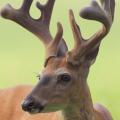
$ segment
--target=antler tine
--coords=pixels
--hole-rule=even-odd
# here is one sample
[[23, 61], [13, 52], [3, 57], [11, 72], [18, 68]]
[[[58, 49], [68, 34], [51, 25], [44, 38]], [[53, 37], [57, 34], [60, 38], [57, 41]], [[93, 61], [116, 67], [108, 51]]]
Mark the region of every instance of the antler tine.
[[[49, 45], [48, 44], [52, 39], [52, 37], [48, 28], [49, 28], [49, 26], [41, 20], [42, 21], [35, 20], [32, 18], [31, 17], [29, 14], [29, 12], [31, 5], [33, 1], [34, 0], [24, 0], [21, 8], [17, 10], [13, 8], [10, 4], [7, 4], [1, 11], [2, 18], [3, 16], [4, 18], [9, 19], [17, 23], [25, 28], [34, 34], [41, 39], [45, 46]], [[51, 3], [51, 8], [53, 8], [53, 6]]]
[[[46, 51], [47, 49], [46, 54], [46, 56], [45, 67], [48, 61], [51, 57], [56, 57], [57, 51], [58, 51], [58, 47], [60, 44], [61, 39], [62, 41], [63, 32], [63, 28], [61, 24], [61, 23], [58, 22], [57, 27], [57, 33], [53, 41], [50, 41], [52, 42], [48, 45]], [[49, 56], [49, 57], [48, 58], [48, 56]]]
[[[101, 0], [102, 7], [100, 7], [98, 3], [94, 0], [92, 0], [92, 3], [90, 7], [87, 7], [83, 9], [80, 13], [80, 16], [85, 19], [94, 20], [95, 20], [102, 23], [103, 25], [102, 29], [101, 29], [96, 33], [88, 40], [84, 40], [82, 37], [81, 33], [76, 22], [74, 18], [73, 12], [71, 10], [70, 13], [70, 20], [71, 26], [73, 33], [75, 41], [75, 45], [74, 49], [69, 52], [68, 51], [67, 61], [72, 64], [77, 65], [78, 65], [82, 62], [89, 52], [93, 52], [94, 49], [97, 49], [95, 53], [98, 53], [98, 49], [101, 41], [108, 33], [109, 32], [113, 22], [114, 18], [115, 1], [113, 0]], [[82, 57], [83, 56], [85, 57]]]
[[77, 24], [76, 23], [74, 16], [74, 14], [72, 10], [69, 11], [69, 16], [71, 27], [72, 29], [75, 42], [75, 47], [79, 47], [83, 41], [83, 39], [79, 28]]
[[24, 12], [29, 14], [29, 12], [31, 5], [33, 1], [34, 0], [24, 0], [22, 5], [21, 10], [25, 11]]
[[79, 63], [78, 58], [79, 60], [79, 58], [82, 53], [83, 50], [84, 52], [83, 46], [84, 48], [83, 44], [84, 46], [83, 42], [84, 44], [84, 39], [82, 37], [80, 29], [75, 20], [74, 14], [72, 10], [69, 10], [69, 17], [71, 28], [73, 33], [74, 41], [74, 48], [70, 51], [67, 53], [67, 62], [71, 64], [78, 65]]
[[57, 55], [57, 52], [58, 46], [61, 40], [62, 40], [63, 32], [63, 28], [60, 22], [59, 24], [58, 22], [57, 27], [57, 33], [54, 39], [55, 40], [50, 41], [52, 42], [47, 46], [47, 53], [48, 51], [47, 55], [48, 53], [47, 57], [50, 53], [52, 57], [53, 56], [54, 57], [56, 52]]
[[10, 4], [7, 4], [0, 12], [2, 17], [5, 17], [3, 18], [14, 20], [15, 19], [15, 15], [19, 14], [18, 13], [18, 12], [23, 11], [23, 13], [25, 13], [29, 15], [29, 10], [31, 5], [33, 1], [34, 0], [24, 0], [22, 6], [19, 10], [15, 10]]
[[96, 1], [92, 1], [91, 7], [88, 7], [82, 10], [80, 14], [81, 16], [82, 17], [86, 19], [95, 20], [101, 22], [103, 25], [102, 29], [100, 30], [91, 37], [86, 43], [86, 51], [90, 50], [89, 49], [94, 47], [95, 45], [100, 43], [103, 38], [107, 35], [111, 27], [113, 21], [114, 15], [114, 10], [115, 4], [114, 0], [101, 0], [102, 5], [103, 9], [100, 7]]
[[55, 1], [56, 0], [47, 0], [49, 1], [45, 4], [47, 5], [43, 5], [39, 2], [38, 1], [36, 5], [37, 7], [37, 8], [41, 10], [41, 16], [40, 20], [41, 20], [49, 26], [50, 25], [50, 21], [53, 8]]
[[[44, 5], [43, 5], [38, 2], [37, 1], [36, 7], [40, 9], [41, 13], [41, 17], [40, 18], [36, 20], [31, 17], [29, 13], [31, 5], [33, 1], [34, 0], [24, 0], [22, 5], [20, 9], [15, 9], [10, 5], [9, 4], [4, 7], [1, 11], [1, 16], [7, 19], [9, 19], [17, 23], [28, 30], [29, 31], [36, 35], [44, 43], [46, 50], [46, 59], [47, 59], [52, 56], [61, 57], [59, 56], [64, 56], [67, 50], [67, 47], [64, 40], [62, 38], [63, 33], [62, 26], [59, 22], [58, 26], [58, 30], [56, 34], [55, 40], [53, 40], [52, 36], [49, 29], [51, 17], [55, 0], [48, 0], [48, 2]], [[59, 44], [60, 41], [60, 46]]]
[[[37, 21], [41, 21], [47, 25], [48, 29], [49, 29], [51, 17], [54, 4], [55, 4], [55, 0], [48, 0], [46, 4], [44, 5], [43, 5], [39, 2], [36, 3], [37, 8], [41, 11], [41, 16], [39, 20]], [[58, 44], [55, 48], [55, 46], [54, 44], [51, 48], [51, 50], [49, 49], [48, 55], [50, 52], [50, 51], [54, 51], [58, 52], [55, 50], [56, 47], [56, 50], [59, 45], [58, 55], [57, 53], [58, 58], [60, 56], [64, 56], [66, 52], [68, 49], [65, 41], [63, 40], [65, 39], [61, 39], [60, 45]], [[62, 30], [63, 32], [62, 28], [63, 29], [61, 24], [59, 22], [58, 25], [58, 30], [54, 41], [56, 41], [56, 39], [59, 39], [60, 33], [60, 31], [63, 35]], [[49, 45], [48, 49], [50, 47]], [[52, 43], [54, 43], [53, 41]], [[54, 53], [52, 52], [50, 53]]]
[[115, 0], [101, 0], [101, 4], [102, 4], [104, 11], [105, 9], [107, 13], [108, 11], [110, 15], [111, 13], [112, 19], [113, 21], [114, 17], [114, 13], [115, 7], [114, 8], [115, 4]]

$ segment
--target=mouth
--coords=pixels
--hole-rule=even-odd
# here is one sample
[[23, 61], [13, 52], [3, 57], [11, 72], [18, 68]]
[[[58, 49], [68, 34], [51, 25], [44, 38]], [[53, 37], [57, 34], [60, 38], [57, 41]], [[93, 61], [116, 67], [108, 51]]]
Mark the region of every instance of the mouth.
[[40, 112], [40, 110], [38, 109], [33, 108], [29, 111], [28, 112], [28, 113], [33, 114], [41, 113]]
[[39, 108], [35, 107], [37, 108], [32, 108], [28, 111], [27, 112], [31, 114], [45, 113], [55, 112], [60, 110], [64, 107], [61, 108], [61, 106], [57, 107], [59, 106], [55, 106], [51, 105], [53, 106], [50, 105], [49, 106], [43, 107], [37, 107]]
[[44, 107], [42, 106], [40, 107], [33, 107], [30, 109], [25, 112], [27, 112], [31, 114], [35, 114], [42, 113], [44, 111]]
[[55, 108], [51, 107], [53, 108], [49, 107], [45, 107], [44, 109], [38, 108], [32, 108], [25, 112], [29, 112], [27, 113], [32, 114], [45, 113], [54, 112], [58, 110], [54, 107]]
[[29, 100], [27, 100], [22, 103], [22, 108], [24, 111], [29, 113], [30, 114], [46, 113], [59, 111], [60, 110], [64, 108], [66, 106], [63, 104], [52, 104], [48, 105], [47, 103], [47, 105], [45, 104], [43, 105], [39, 103], [38, 105], [38, 103], [34, 103]]

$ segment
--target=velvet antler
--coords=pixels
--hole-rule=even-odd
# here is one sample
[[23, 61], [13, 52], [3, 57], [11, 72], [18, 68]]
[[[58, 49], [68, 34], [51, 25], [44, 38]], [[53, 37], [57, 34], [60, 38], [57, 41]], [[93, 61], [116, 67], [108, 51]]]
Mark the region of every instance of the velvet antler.
[[[40, 18], [36, 20], [31, 17], [29, 13], [31, 5], [33, 1], [34, 0], [24, 0], [22, 5], [20, 9], [15, 9], [9, 4], [4, 7], [1, 11], [1, 16], [7, 19], [9, 19], [17, 23], [25, 28], [29, 31], [36, 35], [43, 43], [46, 49], [46, 62], [50, 57], [63, 56], [64, 56], [67, 50], [67, 47], [64, 41], [64, 40], [62, 40], [63, 31], [62, 25], [59, 22], [58, 25], [58, 30], [55, 39], [53, 39], [51, 34], [50, 33], [49, 26], [50, 28], [50, 22], [52, 14], [53, 7], [55, 2], [55, 0], [47, 0], [49, 1], [45, 4], [47, 5], [41, 5], [38, 1], [36, 5], [39, 10], [40, 8], [41, 13], [41, 17]], [[60, 42], [61, 40], [63, 41], [61, 42]]]
[[101, 6], [94, 0], [93, 0], [91, 6], [89, 7], [84, 8], [80, 13], [80, 16], [83, 18], [91, 20], [95, 20], [102, 23], [103, 24], [102, 29], [101, 29], [96, 33], [89, 39], [87, 40], [83, 39], [82, 35], [81, 34], [80, 30], [75, 20], [74, 15], [71, 9], [69, 13], [69, 14], [71, 26], [73, 32], [75, 43], [74, 49], [69, 52], [68, 51], [67, 60], [68, 62], [75, 65], [79, 65], [84, 60], [88, 53], [92, 52], [94, 49], [98, 49], [99, 46], [101, 41], [108, 33], [109, 32], [114, 19], [114, 15], [115, 1], [113, 0], [101, 0]]

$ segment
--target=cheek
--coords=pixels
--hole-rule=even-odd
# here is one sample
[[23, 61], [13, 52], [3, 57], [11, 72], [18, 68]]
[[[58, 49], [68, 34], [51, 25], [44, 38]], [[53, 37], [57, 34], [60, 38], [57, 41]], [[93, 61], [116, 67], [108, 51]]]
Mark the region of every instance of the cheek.
[[68, 88], [68, 94], [70, 98], [76, 96], [74, 95], [78, 94], [79, 87], [79, 83], [73, 82], [75, 83], [71, 83], [73, 84]]
[[56, 96], [52, 98], [50, 102], [52, 104], [67, 104], [68, 102], [68, 97], [66, 96], [60, 96], [62, 97], [58, 96]]
[[56, 104], [65, 103], [66, 104], [67, 103], [69, 99], [68, 100], [69, 96], [69, 90], [63, 89], [64, 88], [60, 89], [56, 88], [58, 89], [56, 89], [52, 92], [51, 101], [49, 102], [54, 103], [58, 103]]

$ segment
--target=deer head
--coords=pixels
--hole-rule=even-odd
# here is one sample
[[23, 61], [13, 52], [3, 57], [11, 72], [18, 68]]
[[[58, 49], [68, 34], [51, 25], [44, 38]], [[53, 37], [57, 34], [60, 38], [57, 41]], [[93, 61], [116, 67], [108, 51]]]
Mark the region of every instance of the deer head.
[[109, 32], [114, 19], [114, 8], [115, 4], [114, 0], [101, 0], [101, 6], [94, 0], [90, 6], [85, 8], [80, 12], [80, 16], [86, 19], [95, 20], [102, 23], [102, 28], [91, 37], [90, 39], [86, 40], [81, 35], [80, 29], [75, 20], [74, 15], [72, 10], [69, 11], [69, 15], [70, 23], [74, 38], [75, 44], [73, 49], [69, 52], [63, 37], [63, 28], [60, 22], [57, 24], [58, 30], [54, 39], [51, 34], [49, 29], [52, 12], [55, 0], [48, 0], [47, 5], [42, 5], [37, 1], [37, 7], [41, 12], [41, 17], [36, 20], [32, 18], [29, 14], [29, 10], [33, 0], [24, 0], [22, 7], [20, 9], [16, 10], [9, 5], [2, 9], [1, 14], [4, 18], [9, 19], [19, 24], [37, 36], [42, 41], [45, 46], [46, 51], [45, 56], [46, 54], [44, 69], [40, 75], [38, 75], [40, 81], [38, 83], [24, 101], [22, 105], [23, 110], [27, 111], [31, 113], [47, 112], [51, 112], [59, 110], [64, 109], [68, 106], [78, 102], [78, 99], [82, 99], [82, 96], [89, 95], [88, 91], [87, 82], [86, 82], [89, 71], [90, 66], [94, 63], [98, 53], [101, 41]]

